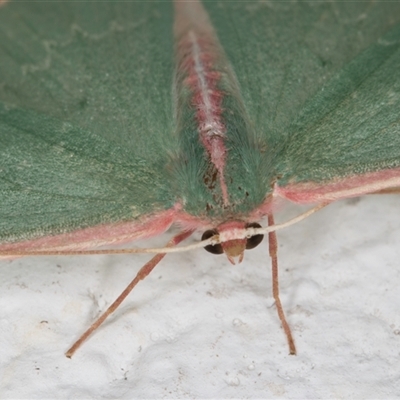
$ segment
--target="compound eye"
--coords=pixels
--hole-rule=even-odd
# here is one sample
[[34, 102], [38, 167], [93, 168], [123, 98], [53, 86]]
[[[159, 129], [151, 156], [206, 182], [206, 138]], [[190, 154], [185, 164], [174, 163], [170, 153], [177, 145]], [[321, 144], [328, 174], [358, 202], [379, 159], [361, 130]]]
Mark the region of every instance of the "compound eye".
[[[252, 238], [247, 239], [246, 248], [248, 250], [252, 249], [256, 247], [262, 242], [264, 235], [260, 234], [261, 235], [257, 235], [250, 237]], [[246, 228], [262, 228], [260, 227], [262, 226], [257, 223], [250, 223], [246, 225]]]
[[[217, 244], [215, 245], [208, 245], [204, 247], [205, 250], [213, 254], [221, 254], [224, 252], [222, 247], [221, 244]], [[218, 231], [214, 229], [215, 230], [208, 230], [203, 233], [201, 240], [205, 240], [210, 238], [213, 236], [218, 234]]]

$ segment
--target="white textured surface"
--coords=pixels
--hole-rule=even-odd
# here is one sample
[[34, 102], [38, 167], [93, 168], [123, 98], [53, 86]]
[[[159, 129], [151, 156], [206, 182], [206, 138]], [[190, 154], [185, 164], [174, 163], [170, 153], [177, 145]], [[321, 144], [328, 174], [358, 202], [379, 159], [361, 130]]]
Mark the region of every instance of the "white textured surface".
[[[288, 356], [285, 336], [281, 329], [271, 295], [270, 267], [266, 242], [247, 254], [242, 265], [231, 266], [225, 258], [210, 255], [203, 251], [168, 256], [134, 292], [109, 321], [78, 351], [73, 359], [67, 359], [63, 353], [101, 310], [117, 296], [144, 262], [145, 256], [64, 257], [32, 258], [1, 262], [0, 331], [0, 398], [331, 398], [395, 398], [400, 396], [400, 195], [366, 197], [334, 204], [298, 225], [279, 233], [280, 278], [281, 296], [297, 344], [298, 356]], [[293, 214], [293, 210], [286, 214], [280, 214], [279, 221]], [[162, 244], [166, 237], [145, 244]]]

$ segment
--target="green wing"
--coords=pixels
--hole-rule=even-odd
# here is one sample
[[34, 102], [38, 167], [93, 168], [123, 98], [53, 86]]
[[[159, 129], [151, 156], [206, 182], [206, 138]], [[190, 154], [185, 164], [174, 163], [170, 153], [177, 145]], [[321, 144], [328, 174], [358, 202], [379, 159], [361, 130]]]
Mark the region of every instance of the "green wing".
[[98, 224], [127, 220], [169, 208], [173, 203], [165, 166], [168, 152], [174, 150], [171, 91], [173, 74], [172, 9], [171, 4], [133, 3], [105, 2], [12, 2], [0, 7], [0, 185], [1, 197], [0, 220], [0, 242], [17, 241], [45, 235], [61, 233]]
[[271, 178], [277, 177], [281, 187], [289, 183], [314, 182], [320, 184], [335, 179], [400, 167], [400, 128], [399, 121], [400, 99], [400, 2], [238, 2], [205, 3], [222, 44], [236, 72], [249, 116], [266, 150], [264, 155], [272, 160], [275, 170], [271, 172]]
[[[1, 186], [0, 241], [10, 242], [75, 230], [99, 224], [130, 220], [171, 208], [178, 197], [185, 203], [189, 192], [195, 194], [189, 199], [193, 210], [206, 212], [198, 186], [191, 188], [199, 178], [194, 159], [183, 160], [187, 179], [183, 189], [177, 186], [179, 176], [171, 163], [180, 145], [174, 135], [173, 116], [173, 10], [169, 2], [11, 2], [0, 8], [0, 180]], [[230, 161], [229, 171], [241, 170], [240, 178], [231, 175], [227, 181], [231, 194], [251, 186], [259, 195], [250, 205], [259, 204], [271, 191], [271, 184], [277, 179], [282, 187], [289, 183], [313, 182], [322, 185], [328, 181], [373, 171], [392, 169], [400, 166], [400, 138], [397, 118], [400, 107], [399, 29], [400, 3], [340, 2], [219, 2], [204, 2], [220, 41], [237, 76], [246, 110], [256, 136], [236, 159]]]

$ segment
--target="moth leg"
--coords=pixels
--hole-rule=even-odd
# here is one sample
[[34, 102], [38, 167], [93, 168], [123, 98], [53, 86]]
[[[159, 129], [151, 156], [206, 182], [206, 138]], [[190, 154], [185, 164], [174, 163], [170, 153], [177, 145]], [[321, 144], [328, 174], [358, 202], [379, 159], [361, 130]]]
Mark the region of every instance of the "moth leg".
[[[108, 308], [80, 337], [66, 353], [65, 355], [70, 359], [74, 353], [91, 334], [105, 321], [107, 317], [115, 311], [137, 284], [141, 280], [148, 276], [158, 263], [163, 259], [166, 254], [164, 253], [160, 253], [155, 256], [140, 269], [135, 277], [131, 282], [112, 304]], [[173, 247], [190, 236], [194, 231], [186, 231], [177, 235], [170, 240], [166, 246], [167, 247]]]
[[[278, 314], [282, 324], [283, 329], [287, 337], [290, 352], [288, 353], [291, 355], [296, 355], [296, 349], [292, 335], [291, 330], [287, 322], [283, 308], [281, 302], [279, 295], [278, 269], [277, 246], [277, 239], [276, 232], [274, 231], [268, 233], [269, 253], [272, 263], [272, 279], [273, 295], [275, 302]], [[270, 226], [274, 225], [274, 218], [272, 214], [268, 214], [268, 225]]]

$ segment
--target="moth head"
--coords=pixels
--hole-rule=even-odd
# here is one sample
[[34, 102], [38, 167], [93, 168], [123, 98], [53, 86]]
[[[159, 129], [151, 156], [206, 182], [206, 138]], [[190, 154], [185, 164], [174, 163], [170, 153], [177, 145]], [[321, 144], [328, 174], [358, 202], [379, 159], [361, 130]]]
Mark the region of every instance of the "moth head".
[[234, 236], [238, 231], [248, 228], [262, 228], [258, 223], [245, 223], [241, 221], [230, 221], [232, 222], [227, 222], [220, 225], [215, 229], [205, 231], [202, 236], [202, 240], [205, 240], [217, 235], [224, 233], [225, 240], [218, 244], [205, 246], [205, 250], [213, 254], [225, 254], [230, 262], [234, 265], [236, 264], [235, 259], [238, 258], [238, 263], [242, 262], [244, 255], [244, 251], [252, 249], [259, 245], [263, 239], [264, 235], [261, 234], [252, 236], [249, 238], [238, 238]]

